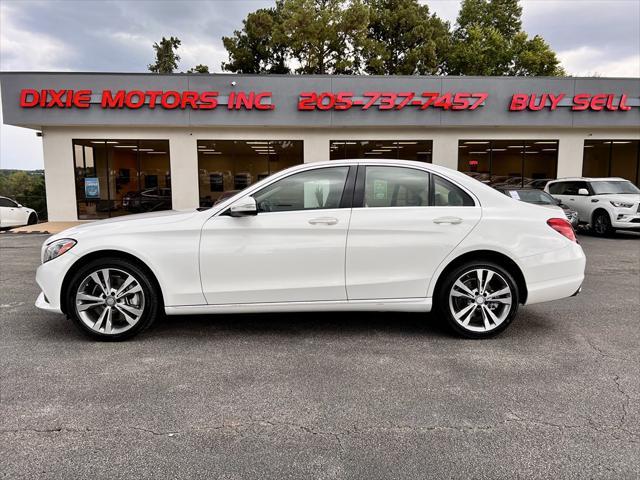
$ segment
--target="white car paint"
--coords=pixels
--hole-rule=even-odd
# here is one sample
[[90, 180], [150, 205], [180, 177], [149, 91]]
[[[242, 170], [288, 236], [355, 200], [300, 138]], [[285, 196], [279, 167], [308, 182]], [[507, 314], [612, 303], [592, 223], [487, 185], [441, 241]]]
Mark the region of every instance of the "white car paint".
[[7, 228], [23, 226], [28, 224], [30, 215], [35, 214], [37, 222], [37, 215], [35, 210], [23, 206], [9, 198], [0, 196], [0, 228]]
[[[546, 222], [550, 217], [565, 218], [538, 206], [515, 201], [462, 173], [435, 165], [399, 160], [346, 160], [299, 165], [272, 175], [208, 210], [184, 212], [159, 212], [135, 215], [77, 226], [49, 238], [42, 249], [55, 240], [70, 238], [78, 242], [70, 251], [39, 266], [36, 278], [43, 292], [36, 303], [39, 308], [61, 313], [61, 285], [70, 268], [90, 253], [120, 251], [135, 256], [152, 271], [160, 287], [167, 314], [325, 310], [374, 310], [429, 311], [432, 306], [437, 280], [449, 263], [464, 254], [477, 255], [478, 251], [498, 252], [510, 258], [521, 271], [528, 290], [527, 304], [564, 298], [577, 292], [584, 278], [585, 258], [580, 246], [549, 227]], [[374, 208], [348, 208], [259, 213], [255, 216], [238, 218], [222, 215], [234, 204], [241, 203], [267, 185], [298, 172], [342, 165], [377, 165], [396, 166], [426, 171], [449, 180], [472, 196], [476, 206], [465, 207], [425, 206]]]
[[[583, 177], [573, 177], [550, 181], [545, 187], [545, 191], [578, 212], [579, 222], [592, 225], [595, 211], [604, 210], [608, 213], [613, 229], [624, 229], [640, 230], [640, 194], [594, 194], [593, 185], [599, 183], [612, 181], [621, 182], [628, 182], [627, 180], [617, 177], [589, 178]], [[567, 182], [585, 182], [589, 195], [580, 195], [576, 192], [564, 194], [552, 193], [553, 185]], [[616, 206], [621, 204], [627, 206]]]

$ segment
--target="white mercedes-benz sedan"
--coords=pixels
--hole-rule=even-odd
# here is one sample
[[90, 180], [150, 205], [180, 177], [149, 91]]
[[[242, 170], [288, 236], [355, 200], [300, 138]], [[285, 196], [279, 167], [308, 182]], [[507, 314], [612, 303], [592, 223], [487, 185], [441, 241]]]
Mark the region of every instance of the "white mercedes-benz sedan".
[[42, 291], [35, 304], [45, 310], [66, 314], [80, 329], [96, 339], [119, 340], [133, 336], [148, 327], [158, 315], [303, 311], [397, 311], [428, 312], [433, 309], [458, 334], [473, 338], [490, 337], [507, 328], [520, 306], [569, 297], [579, 292], [584, 277], [585, 256], [568, 221], [560, 212], [514, 200], [462, 173], [434, 165], [400, 160], [348, 160], [297, 165], [266, 178], [207, 210], [141, 214], [80, 225], [49, 238], [42, 247], [42, 263], [37, 272], [37, 281]]

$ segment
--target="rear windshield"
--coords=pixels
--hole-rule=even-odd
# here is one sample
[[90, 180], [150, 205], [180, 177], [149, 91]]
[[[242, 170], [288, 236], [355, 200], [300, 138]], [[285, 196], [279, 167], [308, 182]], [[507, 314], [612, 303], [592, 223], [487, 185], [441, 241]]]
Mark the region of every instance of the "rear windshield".
[[593, 190], [596, 195], [603, 194], [640, 194], [640, 189], [639, 189], [629, 181], [599, 181], [597, 182], [591, 182], [591, 186]]
[[556, 205], [557, 203], [554, 198], [545, 192], [540, 190], [532, 189], [508, 189], [510, 190], [505, 190], [505, 194], [513, 198], [529, 203], [541, 205]]

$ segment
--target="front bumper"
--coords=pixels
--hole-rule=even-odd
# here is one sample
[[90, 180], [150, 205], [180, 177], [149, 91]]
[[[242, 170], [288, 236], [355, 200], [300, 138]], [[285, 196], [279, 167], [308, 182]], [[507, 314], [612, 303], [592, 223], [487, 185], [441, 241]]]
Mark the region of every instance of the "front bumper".
[[37, 298], [35, 304], [36, 307], [40, 309], [48, 312], [57, 313], [63, 313], [59, 307], [54, 307], [49, 303], [48, 299], [42, 291]]
[[612, 214], [612, 228], [617, 229], [640, 230], [640, 213], [628, 214], [623, 213], [619, 213], [614, 216]]
[[61, 306], [61, 296], [62, 284], [67, 273], [72, 266], [79, 258], [69, 251], [59, 257], [40, 265], [36, 272], [36, 281], [42, 292], [35, 303], [36, 307], [40, 308], [47, 311], [62, 313]]

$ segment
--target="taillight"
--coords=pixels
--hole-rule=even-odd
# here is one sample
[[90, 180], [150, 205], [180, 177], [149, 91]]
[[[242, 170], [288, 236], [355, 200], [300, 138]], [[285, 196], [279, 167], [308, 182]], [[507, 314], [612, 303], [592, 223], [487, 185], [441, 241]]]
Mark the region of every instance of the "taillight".
[[547, 224], [553, 229], [570, 240], [577, 243], [577, 241], [574, 230], [570, 222], [565, 219], [561, 218], [552, 218], [547, 220]]

